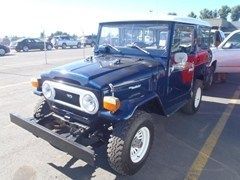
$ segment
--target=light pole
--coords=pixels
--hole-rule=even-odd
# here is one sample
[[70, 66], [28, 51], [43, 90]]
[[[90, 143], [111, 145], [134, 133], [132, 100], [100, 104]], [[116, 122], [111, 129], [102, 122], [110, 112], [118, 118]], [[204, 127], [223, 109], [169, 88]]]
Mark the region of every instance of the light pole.
[[47, 51], [46, 46], [45, 35], [45, 31], [43, 31], [43, 35], [44, 49], [44, 53], [45, 63], [48, 64], [47, 59], [47, 54], [46, 49]]

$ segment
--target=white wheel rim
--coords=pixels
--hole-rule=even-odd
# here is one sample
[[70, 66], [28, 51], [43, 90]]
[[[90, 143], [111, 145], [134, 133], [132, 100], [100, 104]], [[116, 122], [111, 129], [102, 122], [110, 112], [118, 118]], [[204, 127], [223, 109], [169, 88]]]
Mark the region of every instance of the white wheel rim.
[[5, 50], [4, 49], [0, 49], [0, 54], [1, 56], [5, 54]]
[[133, 163], [137, 163], [142, 160], [146, 153], [147, 152], [150, 140], [150, 132], [148, 128], [147, 127], [143, 127], [139, 129], [135, 135], [132, 141], [130, 151], [130, 157]]
[[199, 87], [196, 92], [194, 104], [194, 106], [196, 109], [199, 105], [201, 100], [201, 88]]

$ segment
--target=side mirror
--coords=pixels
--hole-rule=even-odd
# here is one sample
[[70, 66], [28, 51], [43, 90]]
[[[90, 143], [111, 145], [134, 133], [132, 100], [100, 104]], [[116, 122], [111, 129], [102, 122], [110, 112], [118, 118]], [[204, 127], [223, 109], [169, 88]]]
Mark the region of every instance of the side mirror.
[[174, 61], [178, 64], [182, 64], [186, 63], [188, 59], [188, 55], [187, 54], [182, 52], [177, 52], [179, 53], [175, 53], [174, 57]]

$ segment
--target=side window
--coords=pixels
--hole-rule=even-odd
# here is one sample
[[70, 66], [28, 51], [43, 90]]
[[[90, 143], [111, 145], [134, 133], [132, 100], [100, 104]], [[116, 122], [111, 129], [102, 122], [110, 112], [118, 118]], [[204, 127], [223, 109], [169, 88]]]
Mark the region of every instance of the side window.
[[229, 39], [224, 45], [223, 48], [228, 49], [240, 49], [240, 33], [237, 33], [235, 34], [231, 37]]
[[200, 26], [198, 30], [198, 37], [197, 42], [198, 48], [204, 50], [209, 49], [210, 43], [210, 29], [211, 28], [207, 27]]
[[180, 52], [184, 52], [188, 54], [189, 54], [193, 51], [194, 47], [194, 26], [181, 24], [176, 24], [174, 30], [173, 41], [171, 49], [172, 54], [173, 53]]

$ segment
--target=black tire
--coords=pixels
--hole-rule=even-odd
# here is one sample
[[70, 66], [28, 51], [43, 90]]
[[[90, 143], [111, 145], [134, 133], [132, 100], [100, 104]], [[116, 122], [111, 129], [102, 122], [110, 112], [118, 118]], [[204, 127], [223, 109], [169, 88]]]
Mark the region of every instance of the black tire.
[[206, 90], [210, 89], [213, 83], [214, 79], [214, 72], [215, 68], [212, 66], [210, 67], [209, 67], [208, 71], [208, 75], [207, 80], [204, 84], [204, 89]]
[[[191, 100], [190, 98], [186, 105], [181, 108], [182, 112], [186, 113], [187, 114], [193, 114], [197, 112], [200, 107], [202, 97], [202, 93], [203, 85], [202, 81], [197, 79], [197, 81], [196, 79], [193, 85], [193, 89], [191, 95]], [[200, 97], [196, 96], [197, 95], [197, 91], [200, 91]], [[199, 99], [199, 103], [195, 104], [195, 102], [198, 98]]]
[[63, 43], [62, 45], [62, 49], [66, 49], [67, 47], [66, 43]]
[[51, 111], [50, 110], [49, 104], [47, 103], [46, 99], [42, 98], [43, 99], [40, 99], [38, 103], [36, 105], [34, 111], [34, 115], [33, 115], [35, 119], [39, 120], [43, 119], [46, 115], [50, 114]]
[[52, 45], [48, 44], [46, 48], [48, 50], [52, 50], [53, 46], [52, 48]]
[[22, 51], [19, 49], [18, 49], [14, 49], [18, 52]]
[[77, 48], [81, 48], [81, 43], [78, 43], [77, 46]]
[[[114, 126], [112, 134], [110, 137], [107, 148], [108, 160], [109, 163], [112, 168], [113, 169], [118, 173], [122, 175], [131, 175], [136, 173], [144, 164], [148, 155], [153, 141], [154, 133], [154, 128], [152, 122], [150, 121], [151, 117], [151, 115], [145, 112], [140, 111], [136, 111], [134, 116], [128, 120], [119, 123]], [[146, 151], [143, 155], [139, 162], [133, 162], [130, 156], [130, 152], [133, 138], [134, 138], [136, 133], [143, 127], [145, 128], [146, 127], [149, 131], [149, 141]], [[140, 139], [141, 143], [143, 142]], [[143, 145], [142, 143], [141, 146]]]
[[27, 46], [23, 46], [22, 50], [25, 52], [28, 52], [29, 51], [29, 47]]
[[6, 52], [4, 48], [3, 50], [1, 47], [0, 52], [0, 56], [5, 56]]

